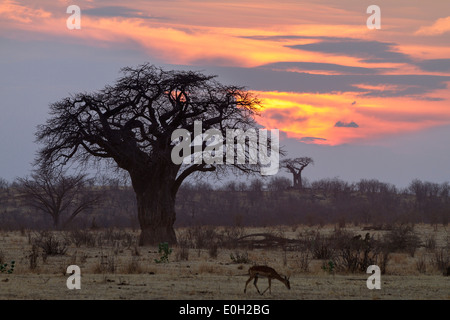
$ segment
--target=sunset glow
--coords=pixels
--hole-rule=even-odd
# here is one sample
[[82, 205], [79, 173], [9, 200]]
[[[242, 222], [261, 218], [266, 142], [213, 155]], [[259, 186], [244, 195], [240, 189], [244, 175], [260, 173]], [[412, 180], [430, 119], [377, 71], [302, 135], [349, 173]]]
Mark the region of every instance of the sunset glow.
[[332, 6], [325, 0], [313, 4], [305, 1], [288, 2], [282, 5], [277, 1], [228, 1], [220, 2], [198, 1], [137, 1], [126, 5], [110, 1], [107, 5], [89, 1], [78, 1], [82, 14], [82, 30], [68, 30], [66, 26], [68, 1], [22, 1], [4, 0], [0, 5], [0, 37], [21, 40], [57, 39], [66, 43], [113, 48], [124, 47], [144, 52], [152, 60], [168, 64], [201, 68], [211, 66], [234, 69], [248, 76], [247, 87], [262, 99], [264, 106], [258, 121], [263, 127], [281, 129], [288, 136], [307, 143], [337, 145], [347, 143], [369, 143], [375, 139], [385, 139], [396, 134], [421, 130], [435, 126], [450, 124], [450, 115], [448, 86], [450, 82], [450, 18], [447, 12], [431, 8], [397, 7], [390, 1], [379, 1], [380, 7], [391, 9], [383, 11], [382, 30], [367, 30], [365, 23], [368, 16], [365, 11], [369, 3], [355, 6], [344, 0], [340, 6]]

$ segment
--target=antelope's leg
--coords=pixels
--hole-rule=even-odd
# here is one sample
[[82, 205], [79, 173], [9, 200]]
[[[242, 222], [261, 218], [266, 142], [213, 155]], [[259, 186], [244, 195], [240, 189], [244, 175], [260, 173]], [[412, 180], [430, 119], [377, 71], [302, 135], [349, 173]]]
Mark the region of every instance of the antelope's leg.
[[262, 295], [258, 287], [257, 286], [258, 277], [256, 276], [255, 275], [254, 285], [256, 288], [258, 292], [258, 293]]
[[269, 288], [269, 293], [271, 293], [271, 278], [268, 278], [268, 284], [269, 284], [268, 288], [266, 288], [262, 294], [263, 295]]
[[245, 286], [244, 293], [246, 293], [246, 289], [248, 284], [253, 278], [251, 275], [250, 277], [246, 282]]

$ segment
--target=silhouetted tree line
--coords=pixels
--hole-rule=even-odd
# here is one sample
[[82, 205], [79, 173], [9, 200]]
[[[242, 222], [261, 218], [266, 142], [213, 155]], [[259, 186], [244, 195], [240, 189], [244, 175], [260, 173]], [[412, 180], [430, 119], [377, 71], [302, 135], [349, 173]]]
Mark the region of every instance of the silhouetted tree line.
[[[311, 182], [303, 181], [304, 188], [300, 190], [293, 188], [291, 179], [283, 177], [273, 177], [265, 181], [258, 179], [246, 181], [230, 181], [217, 188], [207, 181], [186, 182], [181, 186], [176, 199], [177, 226], [210, 225], [243, 226], [262, 226], [288, 224], [324, 225], [329, 223], [344, 225], [348, 223], [379, 226], [397, 223], [426, 223], [447, 225], [450, 215], [450, 185], [446, 182], [441, 184], [417, 180], [413, 180], [407, 188], [400, 189], [393, 185], [375, 180], [363, 179], [355, 183], [350, 183], [337, 178], [319, 180]], [[117, 180], [103, 177], [100, 181], [93, 182], [88, 180], [78, 192], [94, 195], [98, 202], [95, 206], [91, 204], [75, 218], [70, 218], [70, 210], [66, 213], [71, 223], [62, 227], [71, 228], [126, 227], [139, 228], [136, 212], [136, 197], [131, 187]], [[25, 180], [19, 178], [12, 184], [0, 178], [0, 228], [5, 229], [34, 228], [54, 228], [54, 219], [44, 212], [40, 212], [21, 197]]]
[[350, 183], [336, 178], [304, 183], [304, 188], [300, 191], [291, 187], [290, 179], [282, 177], [274, 177], [265, 184], [257, 179], [246, 182], [231, 182], [216, 190], [209, 184], [205, 183], [184, 185], [177, 200], [178, 208], [178, 224], [185, 225], [199, 224], [242, 225], [264, 226], [278, 224], [297, 224], [320, 225], [331, 223], [344, 223], [379, 225], [390, 224], [398, 222], [448, 224], [450, 213], [449, 183], [440, 184], [415, 180], [405, 189], [399, 189], [394, 185], [376, 180], [363, 179], [356, 183]]

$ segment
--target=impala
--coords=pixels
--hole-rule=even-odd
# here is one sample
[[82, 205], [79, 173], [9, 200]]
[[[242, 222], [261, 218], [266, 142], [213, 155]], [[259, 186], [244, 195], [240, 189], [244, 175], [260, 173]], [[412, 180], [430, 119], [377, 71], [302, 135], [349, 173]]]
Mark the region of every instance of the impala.
[[[274, 279], [278, 280], [285, 284], [285, 286], [290, 290], [290, 285], [289, 278], [280, 276], [273, 268], [266, 266], [253, 266], [248, 269], [249, 278], [246, 282], [245, 286], [244, 293], [246, 293], [246, 289], [249, 282], [254, 278], [254, 284], [259, 294], [263, 295], [269, 288], [269, 293], [271, 293], [271, 280]], [[258, 278], [267, 278], [269, 284], [268, 288], [261, 293], [257, 285]]]

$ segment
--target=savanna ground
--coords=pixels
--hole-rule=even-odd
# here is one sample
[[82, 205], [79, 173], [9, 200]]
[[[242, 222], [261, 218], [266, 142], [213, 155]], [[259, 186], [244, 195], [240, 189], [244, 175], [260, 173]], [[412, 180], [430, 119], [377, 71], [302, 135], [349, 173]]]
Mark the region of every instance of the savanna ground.
[[[343, 269], [329, 267], [329, 258], [319, 259], [303, 247], [270, 245], [262, 247], [248, 244], [268, 244], [271, 239], [300, 239], [305, 235], [319, 232], [323, 235], [336, 233], [336, 226], [313, 227], [303, 226], [284, 226], [265, 228], [221, 228], [213, 227], [181, 228], [177, 229], [179, 244], [173, 247], [166, 263], [158, 247], [140, 247], [136, 245], [138, 231], [118, 229], [40, 232], [25, 230], [0, 232], [0, 262], [9, 264], [0, 275], [0, 299], [81, 299], [171, 300], [224, 299], [238, 300], [253, 299], [275, 299], [279, 300], [300, 299], [450, 299], [450, 277], [444, 276], [439, 266], [439, 259], [448, 264], [449, 241], [448, 226], [414, 225], [414, 232], [419, 241], [413, 251], [399, 251], [391, 252], [385, 266], [385, 273], [381, 275], [381, 289], [368, 290], [366, 282], [370, 275], [360, 270], [351, 272]], [[272, 281], [272, 292], [259, 296], [251, 281], [244, 295], [247, 269], [254, 264], [268, 265], [276, 269], [280, 274], [290, 276], [291, 291], [278, 281]], [[69, 290], [65, 284], [69, 276], [66, 272], [68, 265], [78, 265], [81, 269], [81, 290]], [[368, 231], [373, 239], [378, 239], [389, 231], [383, 230], [364, 230], [364, 226], [347, 226], [341, 229], [353, 236], [360, 235], [363, 240]], [[216, 240], [220, 233], [222, 239], [246, 239], [246, 246], [230, 246]], [[267, 279], [260, 279], [258, 285], [262, 291], [267, 287]], [[13, 259], [15, 263], [13, 272], [7, 273]], [[253, 237], [244, 237], [251, 234], [260, 234]]]

